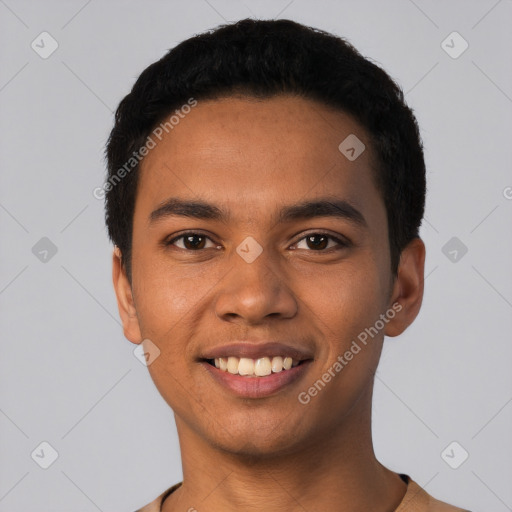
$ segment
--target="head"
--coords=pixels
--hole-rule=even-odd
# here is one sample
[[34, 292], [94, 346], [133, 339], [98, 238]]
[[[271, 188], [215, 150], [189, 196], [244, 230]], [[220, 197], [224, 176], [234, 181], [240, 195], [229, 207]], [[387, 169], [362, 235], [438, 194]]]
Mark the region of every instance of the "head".
[[[185, 40], [144, 71], [118, 107], [107, 147], [106, 221], [109, 235], [114, 244], [114, 283], [126, 337], [135, 344], [149, 338], [162, 353], [148, 368], [159, 390], [175, 412], [179, 423], [221, 447], [242, 450], [250, 433], [257, 453], [278, 453], [337, 426], [358, 402], [367, 415], [373, 378], [384, 336], [398, 336], [418, 314], [423, 292], [424, 247], [418, 235], [425, 204], [425, 165], [417, 123], [399, 88], [383, 70], [365, 58], [344, 39], [288, 20], [266, 21], [244, 20]], [[313, 357], [303, 382], [264, 399], [248, 400], [217, 392], [204, 369], [202, 357], [211, 348], [237, 340], [286, 340]], [[296, 397], [320, 378], [359, 339], [360, 350], [320, 393], [305, 406]], [[357, 158], [348, 158], [341, 142], [357, 140]], [[248, 240], [256, 257], [249, 262], [237, 249]], [[361, 334], [374, 328], [378, 319], [383, 326], [362, 345]], [[254, 440], [254, 424], [259, 424], [260, 437]], [[197, 235], [178, 240], [186, 231]], [[393, 314], [382, 318], [395, 305]]]

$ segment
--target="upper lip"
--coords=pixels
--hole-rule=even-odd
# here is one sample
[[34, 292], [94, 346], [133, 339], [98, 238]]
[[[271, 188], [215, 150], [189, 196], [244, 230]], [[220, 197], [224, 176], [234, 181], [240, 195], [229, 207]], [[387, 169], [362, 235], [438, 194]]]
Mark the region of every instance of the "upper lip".
[[233, 343], [220, 346], [205, 351], [200, 359], [212, 359], [232, 356], [240, 358], [247, 358], [256, 359], [264, 357], [274, 357], [278, 356], [285, 357], [290, 357], [294, 360], [299, 361], [310, 359], [313, 357], [309, 350], [300, 348], [280, 342], [253, 342], [245, 341], [243, 342]]

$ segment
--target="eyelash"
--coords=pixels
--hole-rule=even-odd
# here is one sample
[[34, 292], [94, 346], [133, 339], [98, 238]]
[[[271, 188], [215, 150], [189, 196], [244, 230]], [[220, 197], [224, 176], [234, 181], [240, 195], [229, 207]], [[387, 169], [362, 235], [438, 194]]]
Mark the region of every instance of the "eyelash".
[[[321, 235], [325, 236], [329, 239], [335, 241], [338, 245], [338, 247], [331, 247], [327, 249], [313, 250], [315, 249], [308, 249], [309, 252], [329, 252], [333, 250], [340, 250], [348, 247], [352, 244], [350, 241], [341, 239], [330, 234], [322, 231], [313, 231], [305, 235], [292, 245], [297, 244], [310, 236], [317, 235]], [[207, 239], [214, 243], [215, 243], [210, 237], [200, 232], [194, 231], [189, 231], [183, 233], [176, 237], [164, 242], [164, 246], [172, 246], [176, 241], [184, 238], [191, 235], [198, 235]], [[200, 252], [206, 249], [193, 250], [189, 249], [177, 248], [183, 251], [192, 252]]]

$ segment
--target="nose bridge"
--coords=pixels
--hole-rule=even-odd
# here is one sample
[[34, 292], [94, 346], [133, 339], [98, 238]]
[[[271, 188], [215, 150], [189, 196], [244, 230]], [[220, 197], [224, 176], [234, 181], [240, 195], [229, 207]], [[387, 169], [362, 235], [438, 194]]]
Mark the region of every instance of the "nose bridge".
[[219, 318], [225, 318], [240, 317], [252, 322], [258, 322], [270, 315], [279, 315], [285, 317], [293, 316], [296, 312], [297, 305], [284, 275], [279, 271], [280, 265], [272, 260], [272, 251], [264, 249], [253, 237], [247, 237], [236, 249], [231, 255], [232, 270], [227, 276], [216, 302], [216, 313]]

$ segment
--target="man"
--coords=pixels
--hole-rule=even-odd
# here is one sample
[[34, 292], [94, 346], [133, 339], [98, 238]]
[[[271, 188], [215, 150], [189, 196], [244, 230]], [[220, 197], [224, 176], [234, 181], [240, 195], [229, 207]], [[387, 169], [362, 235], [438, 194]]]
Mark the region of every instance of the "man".
[[383, 70], [365, 59], [344, 39], [286, 20], [270, 21], [244, 20], [186, 40], [144, 71], [117, 109], [115, 124], [107, 144], [106, 223], [114, 246], [113, 280], [126, 339], [142, 346], [153, 381], [175, 415], [182, 458], [183, 482], [168, 488], [141, 512], [270, 510], [287, 511], [461, 511], [434, 499], [406, 475], [386, 469], [374, 456], [371, 434], [371, 407], [373, 384], [385, 335], [399, 336], [417, 317], [423, 297], [425, 247], [418, 234], [425, 204], [425, 168], [421, 140], [414, 115], [404, 102], [402, 92]]

